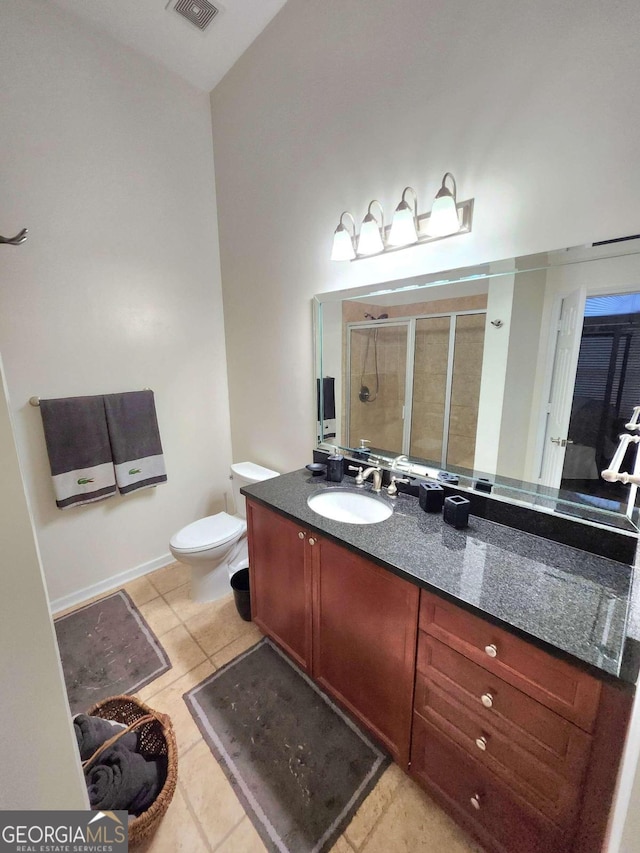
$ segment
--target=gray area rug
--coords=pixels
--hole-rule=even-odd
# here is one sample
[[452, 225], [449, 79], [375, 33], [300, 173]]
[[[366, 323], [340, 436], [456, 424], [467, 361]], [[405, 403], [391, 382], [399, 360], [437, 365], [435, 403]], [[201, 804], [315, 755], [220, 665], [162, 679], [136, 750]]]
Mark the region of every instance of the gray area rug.
[[323, 853], [331, 848], [391, 760], [293, 664], [268, 640], [264, 639], [185, 694], [184, 698], [207, 743], [220, 763], [268, 850], [283, 853]]
[[137, 608], [123, 589], [55, 620], [55, 627], [67, 692], [72, 713], [86, 712], [93, 704], [111, 696], [134, 693], [169, 669], [171, 665], [166, 653]]

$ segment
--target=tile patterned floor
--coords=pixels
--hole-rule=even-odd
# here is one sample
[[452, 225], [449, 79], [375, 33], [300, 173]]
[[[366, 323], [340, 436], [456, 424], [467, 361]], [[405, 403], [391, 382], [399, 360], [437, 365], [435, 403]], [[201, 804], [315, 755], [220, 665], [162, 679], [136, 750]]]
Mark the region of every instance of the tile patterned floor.
[[[211, 604], [197, 604], [190, 599], [188, 567], [175, 563], [129, 583], [124, 587], [162, 643], [172, 662], [172, 669], [142, 689], [137, 695], [154, 708], [170, 715], [175, 729], [179, 753], [179, 782], [174, 799], [154, 836], [135, 850], [146, 853], [264, 853], [265, 848], [195, 724], [182, 698], [182, 694], [262, 637], [256, 626], [239, 618], [231, 595]], [[391, 764], [362, 805], [334, 847], [332, 853], [482, 853], [481, 849], [460, 830], [399, 767]]]

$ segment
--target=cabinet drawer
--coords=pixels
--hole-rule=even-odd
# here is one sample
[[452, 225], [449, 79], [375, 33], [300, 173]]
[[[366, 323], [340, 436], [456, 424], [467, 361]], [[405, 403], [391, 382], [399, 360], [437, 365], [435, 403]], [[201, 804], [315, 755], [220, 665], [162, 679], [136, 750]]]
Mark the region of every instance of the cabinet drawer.
[[504, 732], [493, 726], [473, 711], [458, 702], [432, 682], [418, 674], [416, 683], [415, 710], [455, 742], [484, 767], [495, 773], [513, 790], [558, 824], [569, 825], [574, 822], [579, 798], [579, 786], [560, 776], [517, 744]]
[[[577, 783], [581, 782], [590, 756], [592, 737], [562, 717], [452, 649], [421, 631], [419, 633], [417, 667], [419, 672], [472, 711], [481, 724], [497, 728], [531, 755], [568, 780]], [[416, 710], [421, 711], [416, 694]]]
[[457, 745], [418, 715], [414, 715], [411, 773], [417, 777], [440, 801], [449, 806], [450, 810], [486, 842], [488, 835], [491, 842], [491, 848], [502, 853], [564, 853], [568, 848], [573, 833], [568, 829], [560, 830], [550, 821], [514, 794], [492, 774], [469, 757]]
[[511, 684], [587, 731], [592, 732], [598, 707], [601, 685], [596, 679], [572, 665], [558, 659], [517, 637], [423, 590], [421, 594], [420, 628], [424, 631], [472, 660], [485, 669]]

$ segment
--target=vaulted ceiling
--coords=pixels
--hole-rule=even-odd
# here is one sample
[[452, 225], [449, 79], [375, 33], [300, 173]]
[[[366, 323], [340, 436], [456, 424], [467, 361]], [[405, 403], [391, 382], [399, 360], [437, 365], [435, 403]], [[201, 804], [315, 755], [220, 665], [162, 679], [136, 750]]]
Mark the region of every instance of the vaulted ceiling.
[[[128, 46], [168, 67], [196, 87], [205, 91], [213, 89], [231, 67], [282, 7], [287, 0], [209, 0], [219, 10], [203, 32], [174, 9], [179, 0], [52, 0], [56, 5], [89, 23], [96, 30], [107, 33]], [[186, 13], [199, 18], [205, 5], [197, 0], [183, 1]]]

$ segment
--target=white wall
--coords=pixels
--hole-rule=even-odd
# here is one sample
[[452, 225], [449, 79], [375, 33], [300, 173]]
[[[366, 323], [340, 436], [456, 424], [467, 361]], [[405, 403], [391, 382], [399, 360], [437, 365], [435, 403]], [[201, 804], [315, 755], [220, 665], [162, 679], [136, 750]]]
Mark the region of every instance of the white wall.
[[[13, 407], [19, 448], [51, 600], [63, 597], [127, 571], [168, 559], [168, 539], [179, 527], [222, 506], [231, 454], [209, 100], [173, 75], [103, 35], [97, 35], [50, 4], [27, 0], [3, 0], [0, 23], [0, 233], [9, 235], [28, 225], [30, 239], [20, 248], [0, 246], [0, 341]], [[30, 396], [55, 397], [144, 389], [154, 389], [169, 481], [155, 489], [67, 511], [55, 508], [39, 410], [26, 404]]]
[[[640, 102], [635, 95], [640, 7], [634, 0], [622, 0], [612, 9], [596, 0], [542, 1], [534, 5], [494, 0], [475, 5], [467, 0], [405, 0], [397, 4], [374, 0], [290, 0], [213, 92], [212, 101], [234, 452], [283, 470], [309, 461], [314, 419], [310, 297], [314, 293], [639, 232], [640, 171], [637, 167]], [[332, 233], [344, 208], [361, 220], [372, 197], [379, 197], [389, 217], [407, 183], [418, 191], [421, 210], [428, 209], [447, 168], [457, 177], [460, 198], [476, 197], [473, 234], [350, 264], [329, 262]]]
[[80, 765], [52, 622], [49, 611], [43, 576], [15, 446], [2, 368], [0, 363], [0, 543], [3, 563], [2, 590], [0, 597], [0, 670], [2, 674], [0, 710], [0, 749], [3, 770], [0, 785], [0, 809], [84, 809], [88, 807], [86, 788]]

